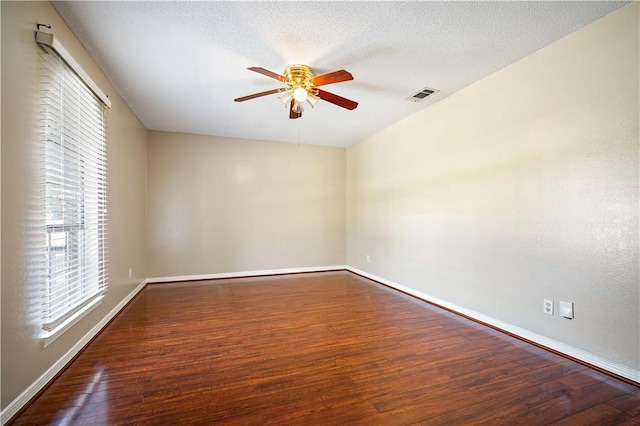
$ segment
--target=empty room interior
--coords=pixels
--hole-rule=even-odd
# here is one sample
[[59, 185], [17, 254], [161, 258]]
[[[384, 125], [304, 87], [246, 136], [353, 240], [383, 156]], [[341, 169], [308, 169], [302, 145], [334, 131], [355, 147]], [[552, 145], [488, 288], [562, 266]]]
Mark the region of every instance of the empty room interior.
[[640, 424], [640, 6], [638, 2], [283, 2], [26, 2], [1, 1], [1, 424], [292, 424], [317, 425], [368, 424]]

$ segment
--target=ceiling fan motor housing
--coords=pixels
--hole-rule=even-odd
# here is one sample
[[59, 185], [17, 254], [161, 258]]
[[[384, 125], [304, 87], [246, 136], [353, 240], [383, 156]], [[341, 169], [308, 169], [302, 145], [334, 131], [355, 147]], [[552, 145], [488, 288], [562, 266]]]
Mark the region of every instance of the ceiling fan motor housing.
[[309, 92], [314, 94], [312, 90], [314, 86], [312, 82], [313, 76], [312, 70], [309, 66], [301, 64], [295, 64], [286, 67], [283, 74], [287, 81], [285, 82], [292, 88], [301, 87], [305, 89]]

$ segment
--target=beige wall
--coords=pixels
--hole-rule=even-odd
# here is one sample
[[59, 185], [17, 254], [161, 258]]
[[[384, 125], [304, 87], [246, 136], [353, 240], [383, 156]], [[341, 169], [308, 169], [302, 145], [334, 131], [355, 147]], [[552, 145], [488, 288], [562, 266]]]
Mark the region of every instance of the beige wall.
[[[2, 146], [2, 217], [1, 345], [1, 379], [2, 407], [4, 408], [60, 358], [147, 276], [145, 207], [146, 163], [146, 131], [122, 100], [48, 2], [2, 2], [1, 6]], [[39, 49], [34, 41], [35, 22], [52, 24], [53, 32], [82, 66], [110, 97], [113, 105], [107, 118], [109, 207], [108, 217], [109, 290], [101, 305], [45, 349], [41, 348], [39, 338], [39, 310], [41, 283], [30, 280], [29, 247], [32, 243], [34, 210], [38, 195], [34, 168], [37, 164], [37, 60]], [[134, 279], [128, 280], [128, 268], [133, 268]]]
[[161, 277], [304, 267], [345, 265], [345, 194], [346, 154], [344, 149], [175, 133], [150, 131], [148, 148], [148, 248], [150, 277]]
[[[347, 149], [347, 251], [347, 263], [362, 270], [636, 369], [640, 367], [639, 237], [638, 220], [639, 198], [639, 58], [638, 3], [631, 4]], [[542, 314], [542, 298], [575, 302], [575, 317], [572, 321]]]

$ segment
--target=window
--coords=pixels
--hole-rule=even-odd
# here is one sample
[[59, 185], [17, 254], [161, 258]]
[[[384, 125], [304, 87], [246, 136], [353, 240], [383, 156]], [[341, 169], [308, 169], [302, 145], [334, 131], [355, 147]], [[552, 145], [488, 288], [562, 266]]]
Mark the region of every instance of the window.
[[39, 42], [44, 48], [40, 56], [40, 97], [42, 136], [44, 209], [46, 233], [43, 243], [46, 247], [46, 278], [43, 290], [43, 327], [46, 337], [50, 338], [62, 332], [99, 303], [107, 288], [106, 225], [107, 188], [105, 121], [106, 106], [81, 77], [84, 72], [69, 66], [68, 62], [75, 65], [75, 61], [63, 59], [61, 52], [68, 55], [50, 34], [46, 44], [41, 42], [41, 33], [37, 33]]

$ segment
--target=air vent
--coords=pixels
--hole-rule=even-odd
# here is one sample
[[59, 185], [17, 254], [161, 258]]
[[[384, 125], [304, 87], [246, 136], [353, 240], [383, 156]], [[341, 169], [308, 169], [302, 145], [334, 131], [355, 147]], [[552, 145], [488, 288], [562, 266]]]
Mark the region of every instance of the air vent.
[[406, 99], [406, 100], [414, 102], [420, 102], [427, 98], [428, 97], [440, 91], [435, 89], [429, 88], [425, 88], [423, 89], [417, 93], [407, 98]]

